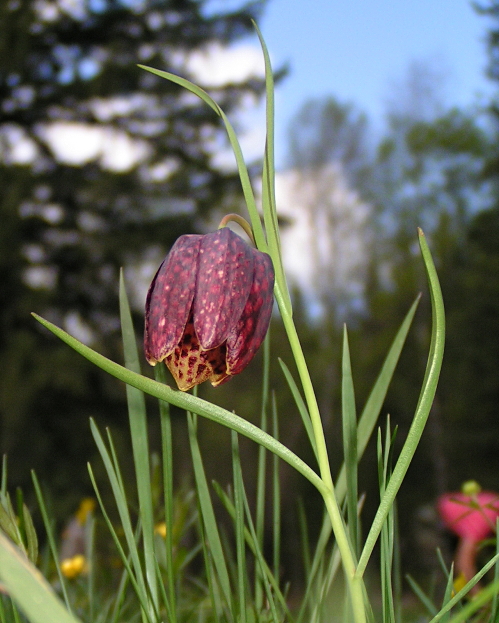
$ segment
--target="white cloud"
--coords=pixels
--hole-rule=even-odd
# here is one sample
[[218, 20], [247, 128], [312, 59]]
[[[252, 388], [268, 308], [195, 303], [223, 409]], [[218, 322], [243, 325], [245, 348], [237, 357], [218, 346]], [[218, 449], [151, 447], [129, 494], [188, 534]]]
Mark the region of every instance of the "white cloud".
[[339, 166], [330, 164], [319, 170], [305, 172], [290, 170], [276, 174], [276, 199], [279, 216], [287, 221], [281, 231], [283, 263], [290, 283], [300, 289], [306, 300], [312, 315], [320, 315], [324, 311], [322, 301], [335, 299], [340, 314], [345, 312], [348, 305], [361, 303], [367, 254], [366, 243], [368, 234], [366, 227], [370, 209], [349, 186]]
[[36, 144], [27, 134], [24, 129], [13, 124], [6, 124], [0, 131], [0, 157], [6, 164], [29, 164], [38, 156], [38, 149]]
[[262, 77], [264, 73], [264, 62], [261, 50], [253, 45], [242, 45], [226, 48], [217, 42], [202, 50], [197, 50], [189, 54], [185, 61], [186, 67], [193, 75], [194, 81], [206, 87], [219, 87], [230, 82], [242, 82], [250, 76]]
[[81, 165], [98, 158], [103, 167], [111, 170], [123, 172], [129, 170], [141, 160], [147, 154], [147, 144], [143, 141], [133, 140], [124, 132], [118, 131], [113, 129], [74, 122], [57, 122], [40, 129], [39, 133], [49, 146], [59, 160], [72, 165]]

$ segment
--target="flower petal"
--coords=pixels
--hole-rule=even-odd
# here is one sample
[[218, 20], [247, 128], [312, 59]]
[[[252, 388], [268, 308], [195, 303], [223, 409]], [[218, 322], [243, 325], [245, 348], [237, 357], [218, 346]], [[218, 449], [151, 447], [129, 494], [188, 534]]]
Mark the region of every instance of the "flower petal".
[[208, 350], [219, 346], [226, 340], [229, 334], [235, 327], [245, 307], [251, 288], [254, 269], [254, 257], [251, 247], [229, 228], [225, 227], [215, 232], [203, 236], [199, 256], [199, 264], [194, 302], [194, 327], [202, 348]]
[[249, 363], [256, 353], [266, 335], [271, 317], [273, 305], [274, 271], [270, 256], [257, 250], [252, 250], [254, 256], [255, 264], [252, 287], [243, 312], [235, 328], [231, 331], [227, 340], [227, 366], [228, 374], [233, 375], [240, 373]]
[[207, 380], [211, 381], [213, 385], [220, 384], [227, 377], [225, 356], [226, 348], [225, 344], [210, 350], [202, 350], [194, 329], [191, 313], [180, 342], [166, 358], [165, 362], [181, 391], [185, 391]]
[[150, 286], [146, 300], [144, 350], [147, 361], [153, 365], [161, 361], [170, 354], [181, 340], [191, 309], [195, 291], [199, 252], [203, 235], [185, 235], [178, 238], [158, 270]]

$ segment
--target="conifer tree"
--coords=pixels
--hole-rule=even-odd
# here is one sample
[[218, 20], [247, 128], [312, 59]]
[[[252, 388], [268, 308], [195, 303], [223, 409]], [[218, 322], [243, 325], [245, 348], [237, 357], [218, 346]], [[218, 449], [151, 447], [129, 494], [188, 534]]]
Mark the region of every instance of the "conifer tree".
[[[114, 354], [112, 336], [119, 334], [117, 297], [118, 267], [140, 270], [149, 262], [152, 273], [177, 235], [201, 228], [213, 209], [237, 210], [242, 196], [236, 171], [217, 167], [212, 154], [224, 141], [221, 121], [205, 104], [182, 89], [137, 67], [138, 62], [194, 79], [189, 61], [193, 54], [230, 46], [254, 32], [251, 20], [258, 19], [266, 0], [251, 1], [232, 11], [202, 0], [6, 0], [0, 4], [0, 222], [0, 451], [9, 453], [12, 479], [32, 465], [49, 474], [48, 459], [63, 467], [80, 449], [78, 431], [88, 427], [88, 415], [114, 412], [115, 397], [101, 386], [105, 381], [63, 345], [43, 335], [29, 314], [33, 310], [93, 343], [108, 354]], [[258, 99], [264, 88], [262, 77], [254, 75], [228, 84], [211, 84], [207, 75], [205, 85], [229, 116], [235, 115], [248, 95]], [[73, 476], [69, 471], [61, 484], [66, 486]]]

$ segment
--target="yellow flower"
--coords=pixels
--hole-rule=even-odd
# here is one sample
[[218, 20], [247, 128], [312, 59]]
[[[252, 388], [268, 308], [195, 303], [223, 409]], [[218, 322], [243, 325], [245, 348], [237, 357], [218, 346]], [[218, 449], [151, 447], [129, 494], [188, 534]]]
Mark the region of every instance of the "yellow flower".
[[467, 581], [465, 575], [461, 572], [455, 579], [453, 585], [453, 589], [454, 589], [453, 593], [456, 594], [466, 585]]
[[65, 558], [61, 563], [61, 570], [64, 576], [69, 579], [73, 579], [77, 577], [83, 573], [87, 573], [88, 569], [86, 558], [82, 554], [78, 554], [70, 558]]
[[92, 513], [95, 509], [96, 503], [93, 498], [84, 498], [81, 502], [79, 507], [75, 515], [76, 518], [80, 525], [85, 525], [88, 515]]
[[164, 538], [166, 537], [166, 530], [167, 532], [166, 524], [165, 522], [161, 522], [157, 524], [156, 525], [154, 529], [154, 533]]

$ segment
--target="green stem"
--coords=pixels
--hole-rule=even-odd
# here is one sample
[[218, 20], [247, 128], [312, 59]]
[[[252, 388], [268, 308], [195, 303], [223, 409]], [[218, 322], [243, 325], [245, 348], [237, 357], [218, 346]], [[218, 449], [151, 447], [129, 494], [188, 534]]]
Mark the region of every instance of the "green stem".
[[294, 323], [290, 315], [281, 308], [281, 313], [300, 378], [312, 424], [317, 447], [317, 454], [321, 478], [325, 488], [320, 491], [323, 497], [341, 557], [350, 594], [354, 619], [355, 623], [365, 623], [366, 617], [364, 601], [363, 579], [355, 574], [356, 568], [356, 562], [348, 538], [346, 529], [336, 496], [330, 468], [325, 438], [319, 409], [309, 372]]

